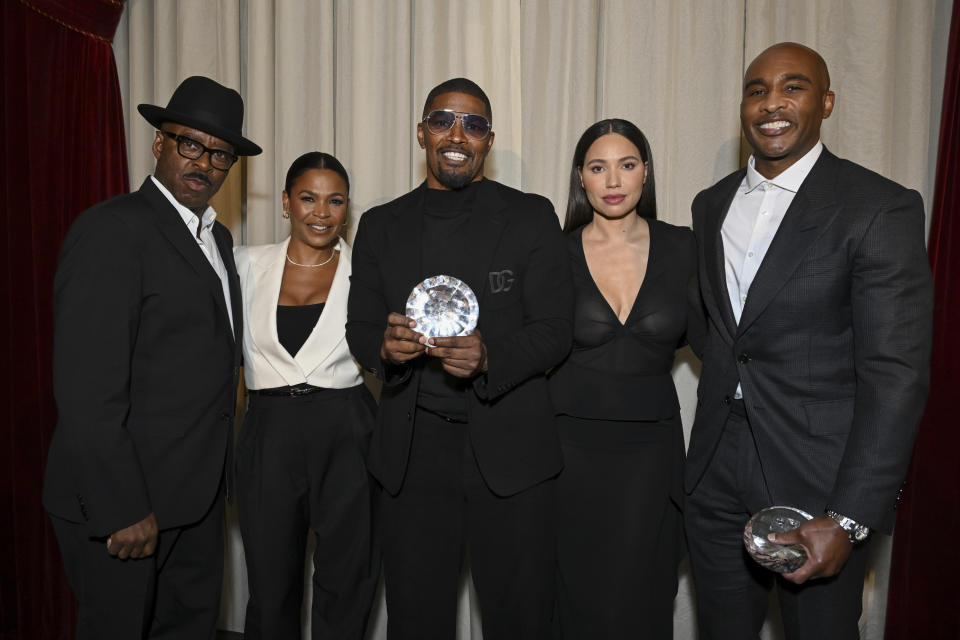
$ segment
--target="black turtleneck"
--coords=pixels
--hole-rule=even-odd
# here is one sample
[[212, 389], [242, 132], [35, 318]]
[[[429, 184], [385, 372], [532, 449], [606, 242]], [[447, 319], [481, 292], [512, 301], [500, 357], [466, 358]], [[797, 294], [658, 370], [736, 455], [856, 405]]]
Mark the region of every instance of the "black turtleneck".
[[[422, 262], [424, 277], [447, 275], [466, 281], [463, 259], [470, 244], [470, 239], [465, 232], [466, 225], [470, 218], [480, 182], [473, 182], [463, 188], [456, 190], [425, 189], [422, 234]], [[426, 356], [417, 402], [422, 408], [464, 422], [468, 417], [464, 392], [468, 381], [450, 375], [444, 371], [438, 359]]]

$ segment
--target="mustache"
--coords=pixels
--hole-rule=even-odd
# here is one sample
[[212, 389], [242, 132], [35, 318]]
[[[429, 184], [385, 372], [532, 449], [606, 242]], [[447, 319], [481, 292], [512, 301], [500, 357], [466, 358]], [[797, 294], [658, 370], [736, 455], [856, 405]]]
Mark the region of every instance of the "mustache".
[[198, 172], [193, 172], [183, 175], [183, 179], [191, 179], [200, 181], [204, 182], [207, 186], [211, 186], [212, 184], [209, 178], [205, 174]]

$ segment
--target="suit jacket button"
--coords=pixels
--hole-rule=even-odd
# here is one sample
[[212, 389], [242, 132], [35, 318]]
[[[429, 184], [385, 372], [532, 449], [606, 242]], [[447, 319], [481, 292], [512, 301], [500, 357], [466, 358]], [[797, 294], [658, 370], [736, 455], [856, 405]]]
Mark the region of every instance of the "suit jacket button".
[[738, 358], [738, 362], [741, 364], [746, 364], [751, 360], [749, 356], [745, 353], [742, 353]]
[[725, 406], [730, 405], [731, 401], [731, 400], [730, 396], [725, 396], [721, 402], [722, 405]]
[[408, 421], [412, 420], [412, 413], [408, 411], [406, 414], [406, 418]]
[[230, 414], [226, 412], [221, 412], [220, 415], [220, 419], [225, 421], [230, 419]]
[[369, 371], [372, 374], [376, 376], [378, 375], [378, 370], [375, 368], [370, 368]]

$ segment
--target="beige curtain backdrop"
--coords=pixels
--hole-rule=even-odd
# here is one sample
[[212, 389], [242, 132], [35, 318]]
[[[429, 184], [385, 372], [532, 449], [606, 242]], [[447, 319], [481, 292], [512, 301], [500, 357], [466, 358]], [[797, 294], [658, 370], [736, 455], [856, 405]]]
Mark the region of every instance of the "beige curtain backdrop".
[[[165, 104], [176, 85], [188, 75], [205, 74], [241, 91], [246, 103], [246, 135], [265, 148], [263, 155], [243, 160], [232, 173], [213, 203], [238, 244], [272, 243], [288, 235], [279, 204], [285, 170], [298, 155], [315, 149], [333, 153], [347, 166], [352, 182], [350, 240], [362, 211], [410, 190], [424, 179], [424, 159], [414, 131], [428, 89], [451, 76], [466, 75], [481, 84], [491, 99], [496, 140], [487, 164], [487, 176], [513, 186], [549, 196], [562, 220], [573, 149], [581, 131], [601, 117], [628, 117], [650, 138], [656, 165], [661, 219], [689, 226], [692, 196], [741, 165], [748, 152], [740, 137], [738, 102], [744, 65], [770, 43], [796, 40], [821, 51], [830, 68], [838, 104], [822, 133], [830, 149], [922, 192], [929, 211], [951, 0], [560, 0], [129, 0], [114, 43], [126, 112], [131, 185], [138, 185], [153, 170], [152, 129], [135, 111], [138, 103]], [[869, 640], [882, 638], [891, 539], [879, 535], [871, 543], [873, 557], [865, 591], [861, 635]], [[221, 628], [241, 632], [247, 591], [241, 541], [230, 513]], [[686, 430], [692, 423], [698, 364], [689, 352], [680, 352], [675, 370]], [[694, 605], [688, 567], [683, 567], [675, 611], [675, 637], [695, 638]], [[481, 638], [476, 599], [466, 575], [461, 594], [457, 638]], [[386, 612], [380, 593], [371, 619], [370, 638], [385, 638]], [[768, 622], [764, 639], [782, 637]]]

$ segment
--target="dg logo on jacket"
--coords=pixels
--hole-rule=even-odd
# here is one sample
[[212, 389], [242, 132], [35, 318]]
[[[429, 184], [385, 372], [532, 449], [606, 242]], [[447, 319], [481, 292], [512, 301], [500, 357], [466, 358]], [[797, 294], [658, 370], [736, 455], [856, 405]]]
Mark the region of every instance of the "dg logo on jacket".
[[493, 271], [489, 272], [490, 293], [494, 293], [509, 292], [515, 280], [512, 270], [507, 269], [500, 271]]

